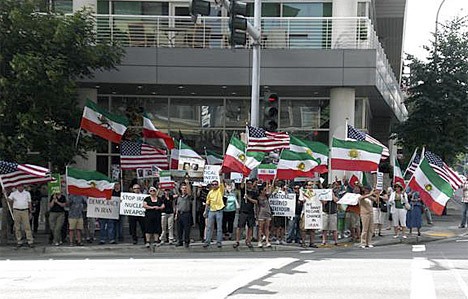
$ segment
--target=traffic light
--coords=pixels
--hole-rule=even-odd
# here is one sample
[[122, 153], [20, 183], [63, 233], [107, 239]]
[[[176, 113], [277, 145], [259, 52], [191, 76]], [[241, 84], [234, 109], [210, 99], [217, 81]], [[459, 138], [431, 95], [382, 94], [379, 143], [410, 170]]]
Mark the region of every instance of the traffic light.
[[275, 93], [270, 93], [270, 92], [265, 94], [265, 105], [264, 116], [265, 114], [264, 123], [264, 128], [268, 131], [276, 131], [278, 128], [278, 112], [279, 98], [277, 94]]
[[230, 18], [229, 25], [231, 33], [230, 39], [230, 43], [233, 48], [238, 45], [245, 46], [247, 41], [247, 17], [246, 19], [247, 11], [247, 7], [246, 3], [240, 2], [236, 0], [230, 0]]
[[190, 14], [195, 17], [199, 15], [206, 16], [210, 15], [210, 13], [211, 5], [209, 1], [197, 0], [192, 0], [190, 4]]

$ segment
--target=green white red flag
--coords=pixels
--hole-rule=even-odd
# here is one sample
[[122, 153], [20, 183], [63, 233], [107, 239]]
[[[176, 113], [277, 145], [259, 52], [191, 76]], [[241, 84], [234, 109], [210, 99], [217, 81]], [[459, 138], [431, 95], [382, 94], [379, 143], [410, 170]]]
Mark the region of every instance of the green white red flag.
[[398, 161], [395, 157], [393, 171], [393, 184], [400, 182], [403, 187], [404, 190], [406, 188], [406, 184]]
[[174, 144], [175, 146], [171, 151], [171, 163], [170, 168], [173, 169], [178, 169], [179, 159], [180, 157], [191, 158], [199, 159], [204, 161], [204, 159], [196, 152], [189, 146], [182, 142], [183, 141], [178, 141], [174, 140]]
[[167, 134], [164, 133], [157, 129], [156, 128], [151, 120], [150, 120], [147, 115], [143, 116], [143, 136], [148, 139], [156, 139], [158, 140], [165, 145], [167, 149], [171, 150], [175, 147], [173, 138]]
[[87, 100], [83, 113], [80, 126], [81, 128], [102, 138], [110, 141], [119, 144], [127, 128], [128, 122], [125, 117], [112, 114], [104, 109], [100, 107], [95, 103], [89, 100]]
[[315, 173], [314, 169], [321, 163], [317, 160], [309, 153], [305, 152], [298, 152], [290, 150], [282, 150], [278, 164], [277, 169], [277, 179], [283, 179], [288, 180], [293, 179], [296, 177], [314, 177]]
[[112, 195], [112, 191], [115, 183], [109, 178], [103, 174], [95, 171], [90, 171], [82, 170], [75, 168], [71, 167], [67, 167], [66, 173], [67, 189], [68, 194], [72, 194], [81, 195], [92, 197], [105, 198], [109, 199]]
[[424, 158], [416, 169], [408, 184], [412, 190], [419, 192], [421, 198], [425, 205], [438, 215], [441, 215], [447, 202], [453, 196], [453, 190], [450, 184], [439, 176], [435, 170], [431, 166], [426, 158]]
[[381, 146], [364, 141], [344, 141], [333, 137], [331, 153], [331, 168], [335, 170], [361, 171], [366, 172], [377, 171], [383, 149]]
[[248, 176], [253, 169], [260, 165], [265, 155], [263, 152], [246, 152], [246, 146], [244, 142], [237, 138], [233, 136], [227, 149], [224, 158], [222, 166], [222, 172], [226, 173], [233, 172], [237, 172], [241, 173], [245, 176]]
[[328, 162], [329, 148], [324, 144], [320, 142], [310, 141], [298, 138], [291, 135], [290, 138], [290, 150], [296, 152], [302, 152], [306, 153], [310, 155], [318, 161], [319, 161], [319, 165], [314, 168], [312, 172], [323, 173], [328, 172]]
[[207, 162], [208, 165], [221, 165], [223, 161], [223, 155], [221, 155], [213, 151], [209, 150], [205, 150], [205, 155]]
[[277, 171], [277, 165], [273, 164], [259, 164], [257, 171], [258, 169], [257, 175], [258, 179], [264, 181], [271, 181], [275, 179]]

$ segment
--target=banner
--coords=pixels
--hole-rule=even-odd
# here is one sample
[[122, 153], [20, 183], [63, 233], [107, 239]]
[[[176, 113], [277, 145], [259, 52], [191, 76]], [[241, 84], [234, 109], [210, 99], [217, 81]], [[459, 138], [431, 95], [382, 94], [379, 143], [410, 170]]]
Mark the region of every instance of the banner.
[[332, 201], [332, 189], [314, 189], [315, 195], [316, 193], [316, 198], [321, 201]]
[[322, 204], [319, 200], [315, 199], [311, 200], [304, 203], [304, 213], [305, 211], [304, 218], [305, 216], [304, 223], [304, 228], [307, 229], [314, 229], [321, 230], [322, 228]]
[[340, 204], [353, 205], [357, 205], [358, 203], [358, 199], [361, 195], [360, 194], [352, 193], [345, 193], [337, 203]]
[[119, 204], [120, 198], [116, 196], [112, 196], [111, 199], [99, 198], [88, 197], [87, 202], [87, 217], [90, 218], [119, 219]]
[[230, 174], [230, 179], [235, 183], [241, 183], [243, 178], [243, 177], [242, 173], [232, 172]]
[[53, 193], [57, 192], [61, 192], [61, 178], [60, 174], [56, 173], [51, 175], [54, 180], [47, 183], [49, 197], [52, 196]]
[[174, 189], [175, 187], [175, 182], [172, 180], [170, 171], [160, 171], [159, 174], [159, 187], [162, 189]]
[[135, 216], [139, 216], [144, 217], [145, 215], [145, 210], [143, 207], [143, 202], [144, 198], [148, 197], [149, 195], [144, 194], [128, 193], [121, 193], [120, 202], [120, 214], [122, 215]]
[[149, 178], [154, 178], [158, 177], [158, 173], [157, 169], [155, 172], [153, 169], [148, 169], [138, 168], [137, 171], [137, 177], [138, 179]]
[[270, 195], [269, 200], [270, 206], [274, 216], [294, 217], [295, 215], [296, 197], [295, 193], [291, 193], [287, 194], [286, 193], [278, 192], [279, 193], [274, 193]]
[[207, 184], [211, 184], [211, 182], [216, 181], [218, 181], [220, 184], [220, 177], [219, 173], [221, 168], [221, 165], [206, 165], [204, 169], [204, 183]]
[[178, 166], [178, 170], [192, 171], [195, 172], [203, 172], [204, 170], [205, 164], [205, 160], [196, 158], [179, 156]]

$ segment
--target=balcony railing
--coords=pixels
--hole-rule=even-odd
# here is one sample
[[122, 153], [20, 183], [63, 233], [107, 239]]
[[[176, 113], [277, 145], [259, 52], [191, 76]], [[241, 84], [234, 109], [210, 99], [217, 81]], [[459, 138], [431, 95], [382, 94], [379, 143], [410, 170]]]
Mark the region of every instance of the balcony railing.
[[[290, 18], [262, 17], [262, 29], [261, 46], [265, 49], [376, 49], [377, 61], [377, 87], [389, 105], [394, 111], [398, 119], [403, 120], [407, 113], [403, 104], [403, 96], [400, 90], [399, 85], [371, 23], [369, 18], [340, 18], [328, 17]], [[110, 40], [117, 41], [125, 47], [156, 47], [179, 48], [230, 48], [229, 41], [229, 17], [200, 17], [195, 25], [190, 17], [153, 16], [137, 15], [108, 15], [96, 14], [98, 41], [105, 42]], [[246, 48], [250, 48], [253, 41], [248, 37]]]

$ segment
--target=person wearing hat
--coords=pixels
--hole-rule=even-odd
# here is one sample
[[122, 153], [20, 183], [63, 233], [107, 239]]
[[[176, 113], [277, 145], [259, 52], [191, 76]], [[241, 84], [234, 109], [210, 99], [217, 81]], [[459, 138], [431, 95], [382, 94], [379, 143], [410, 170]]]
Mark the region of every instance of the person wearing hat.
[[390, 211], [392, 215], [392, 219], [395, 233], [394, 238], [398, 238], [399, 234], [399, 228], [401, 228], [402, 234], [402, 238], [405, 239], [407, 238], [405, 231], [406, 227], [406, 220], [407, 208], [409, 205], [407, 194], [404, 192], [404, 188], [400, 182], [396, 182], [394, 186], [394, 190], [391, 194], [388, 203], [391, 208]]
[[[137, 223], [139, 224], [142, 234], [145, 234], [145, 221], [144, 217], [136, 216], [128, 216], [130, 234], [132, 235], [133, 243], [135, 246], [138, 242], [137, 229]], [[134, 184], [132, 188], [133, 193], [140, 194], [142, 193], [141, 190], [140, 186], [138, 184]], [[146, 244], [146, 240], [147, 241], [145, 237], [143, 237], [145, 241]]]

